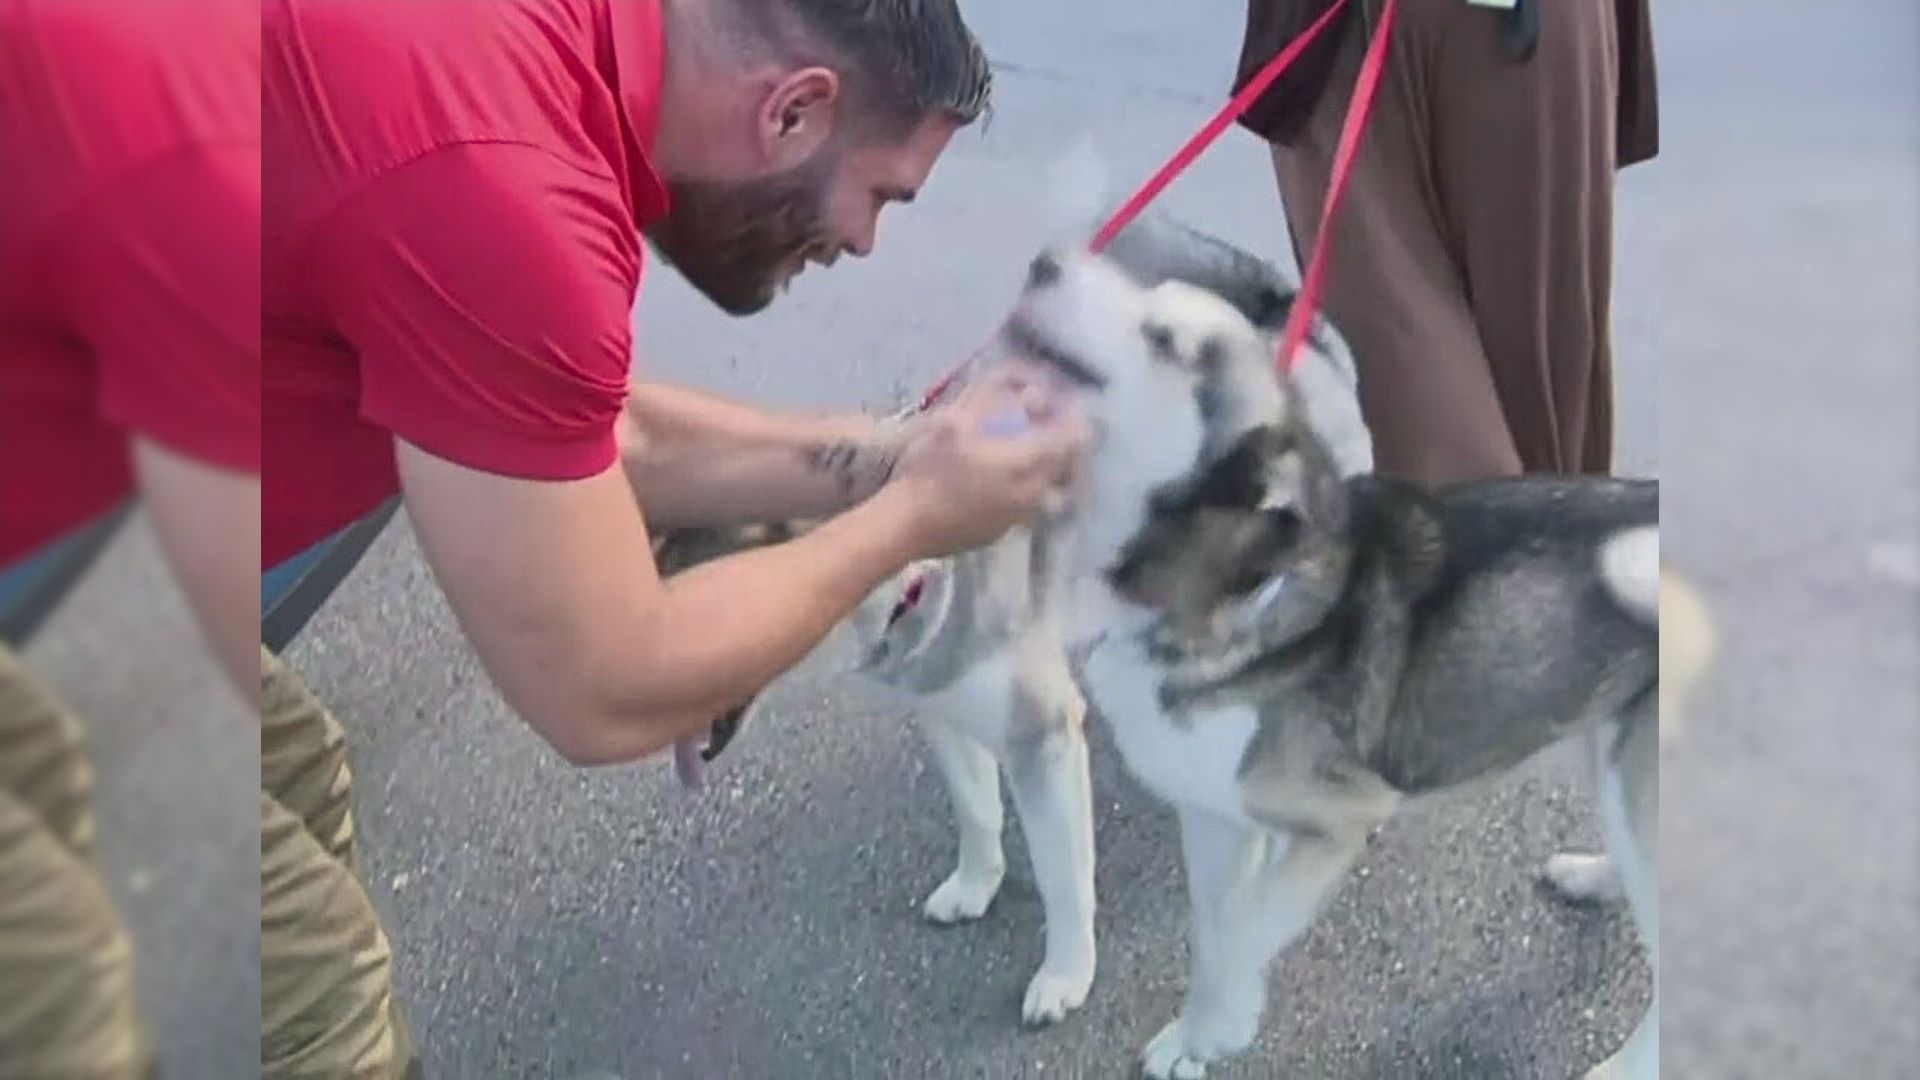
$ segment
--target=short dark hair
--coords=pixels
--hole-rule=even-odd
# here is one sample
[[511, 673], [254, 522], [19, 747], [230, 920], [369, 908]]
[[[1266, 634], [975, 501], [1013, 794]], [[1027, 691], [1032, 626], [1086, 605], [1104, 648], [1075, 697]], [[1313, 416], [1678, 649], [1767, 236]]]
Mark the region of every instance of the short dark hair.
[[936, 114], [970, 124], [989, 109], [993, 76], [983, 50], [958, 10], [957, 0], [731, 0], [756, 35], [785, 56], [817, 62], [838, 61], [852, 70], [841, 72], [857, 107], [875, 111], [893, 126], [906, 128]]

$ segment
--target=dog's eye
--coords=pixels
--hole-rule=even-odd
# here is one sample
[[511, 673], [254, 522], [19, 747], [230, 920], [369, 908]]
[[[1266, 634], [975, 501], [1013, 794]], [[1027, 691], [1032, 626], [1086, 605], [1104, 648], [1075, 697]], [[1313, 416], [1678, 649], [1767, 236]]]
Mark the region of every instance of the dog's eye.
[[1202, 345], [1196, 358], [1197, 367], [1204, 373], [1218, 372], [1224, 363], [1226, 355], [1226, 345], [1218, 338], [1208, 338]]
[[1163, 324], [1150, 322], [1143, 325], [1142, 335], [1148, 346], [1158, 357], [1165, 359], [1174, 359], [1174, 338], [1172, 329]]
[[1248, 552], [1246, 562], [1248, 566], [1262, 568], [1263, 574], [1274, 562], [1295, 556], [1297, 547], [1301, 543], [1304, 525], [1303, 519], [1291, 508], [1281, 508], [1266, 512], [1264, 516], [1265, 526], [1256, 533]]

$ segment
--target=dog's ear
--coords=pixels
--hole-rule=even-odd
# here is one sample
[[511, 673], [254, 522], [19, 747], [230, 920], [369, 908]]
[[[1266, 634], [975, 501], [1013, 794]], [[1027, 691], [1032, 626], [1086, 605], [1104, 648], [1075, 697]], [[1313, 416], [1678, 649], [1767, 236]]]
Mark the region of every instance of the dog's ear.
[[1344, 533], [1348, 526], [1350, 517], [1350, 503], [1345, 480], [1330, 450], [1316, 434], [1309, 433], [1299, 441], [1298, 456], [1303, 468], [1305, 489], [1303, 496], [1308, 516], [1319, 531], [1327, 534]]
[[1300, 541], [1315, 511], [1311, 466], [1291, 443], [1285, 451], [1268, 459], [1262, 477], [1262, 496], [1256, 508], [1262, 515], [1266, 547], [1274, 554], [1292, 550]]
[[1277, 283], [1263, 281], [1252, 289], [1243, 307], [1243, 313], [1256, 328], [1266, 332], [1276, 334], [1283, 329], [1292, 309], [1295, 293]]
[[1274, 429], [1262, 427], [1244, 433], [1222, 454], [1207, 465], [1189, 489], [1176, 496], [1174, 501], [1218, 509], [1248, 511], [1258, 508], [1267, 498], [1267, 464], [1273, 450]]
[[1299, 539], [1301, 531], [1336, 531], [1344, 527], [1346, 512], [1345, 490], [1328, 454], [1311, 431], [1292, 423], [1259, 428], [1245, 436], [1236, 451], [1244, 455], [1241, 469], [1256, 469], [1258, 498], [1249, 507], [1262, 513], [1289, 543]]
[[1289, 447], [1277, 455], [1266, 460], [1261, 474], [1261, 496], [1256, 508], [1264, 512], [1287, 512], [1297, 516], [1308, 498], [1310, 478], [1307, 474], [1307, 465], [1293, 447]]

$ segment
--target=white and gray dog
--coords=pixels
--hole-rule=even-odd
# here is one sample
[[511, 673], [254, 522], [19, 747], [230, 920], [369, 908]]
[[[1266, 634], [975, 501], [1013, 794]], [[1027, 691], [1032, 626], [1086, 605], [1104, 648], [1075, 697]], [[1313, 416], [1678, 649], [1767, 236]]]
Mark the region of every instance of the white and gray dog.
[[[1594, 748], [1611, 857], [1561, 855], [1547, 869], [1564, 892], [1591, 897], [1624, 890], [1651, 951], [1657, 951], [1657, 716], [1676, 695], [1659, 692], [1658, 599], [1662, 594], [1654, 482], [1531, 478], [1427, 492], [1374, 476], [1350, 358], [1331, 326], [1316, 325], [1291, 376], [1275, 371], [1275, 347], [1293, 292], [1269, 265], [1163, 219], [1131, 227], [1103, 257], [1062, 249], [1037, 257], [1013, 312], [980, 364], [1016, 363], [1079, 398], [1102, 434], [1075, 499], [1065, 512], [975, 552], [909, 567], [852, 618], [867, 675], [920, 696], [919, 723], [951, 798], [960, 833], [957, 867], [926, 899], [926, 916], [942, 923], [981, 917], [1003, 880], [1001, 775], [1020, 814], [1046, 916], [1045, 956], [1022, 1005], [1028, 1023], [1054, 1022], [1085, 1001], [1094, 977], [1094, 848], [1082, 687], [1113, 732], [1129, 770], [1179, 814], [1192, 906], [1191, 977], [1184, 1009], [1146, 1048], [1144, 1066], [1151, 1077], [1197, 1077], [1257, 1034], [1270, 962], [1312, 919], [1374, 830], [1408, 800], [1509, 769], [1551, 743], [1577, 735]], [[1658, 1030], [1653, 1010], [1602, 1074], [1655, 1076]], [[785, 527], [692, 543], [700, 558], [785, 535]]]
[[[847, 624], [861, 652], [861, 673], [917, 697], [916, 721], [948, 792], [958, 827], [958, 857], [954, 871], [929, 894], [923, 909], [929, 920], [942, 924], [977, 919], [987, 911], [1004, 877], [1002, 775], [1020, 816], [1045, 914], [1045, 957], [1025, 992], [1022, 1013], [1028, 1024], [1054, 1023], [1085, 1002], [1096, 971], [1093, 817], [1082, 697], [1069, 664], [1069, 644], [1077, 639], [1074, 588], [1089, 580], [1073, 571], [1081, 512], [1072, 508], [972, 553], [914, 564], [874, 593]], [[1293, 288], [1270, 264], [1168, 219], [1148, 217], [1121, 233], [1103, 260], [1141, 289], [1176, 281], [1215, 297], [1263, 333], [1277, 333], [1289, 309]], [[1328, 433], [1344, 473], [1362, 473], [1371, 467], [1370, 441], [1360, 420], [1354, 370], [1342, 340], [1324, 324], [1310, 342], [1295, 384], [1318, 430]], [[974, 371], [1004, 363], [1024, 363], [1073, 394], [1095, 393], [1104, 377], [1044, 348], [1019, 322], [1008, 322], [971, 365]], [[808, 525], [794, 522], [730, 529], [680, 530], [664, 538], [657, 554], [666, 573], [736, 550], [785, 539]], [[1103, 407], [1110, 429], [1103, 455], [1122, 455], [1155, 422], [1151, 411], [1126, 419]], [[718, 723], [713, 743], [723, 745], [744, 720], [737, 712]]]
[[[1145, 1048], [1149, 1076], [1191, 1078], [1252, 1042], [1263, 1014], [1269, 965], [1310, 924], [1377, 828], [1424, 797], [1501, 774], [1563, 739], [1585, 740], [1595, 765], [1609, 856], [1559, 855], [1546, 871], [1563, 893], [1587, 897], [1624, 893], [1658, 969], [1657, 760], [1662, 711], [1672, 713], [1699, 666], [1700, 650], [1668, 651], [1676, 683], [1661, 693], [1660, 599], [1685, 593], [1659, 563], [1657, 481], [1537, 476], [1455, 485], [1435, 491], [1346, 469], [1319, 426], [1301, 382], [1274, 369], [1275, 337], [1219, 295], [1176, 280], [1148, 288], [1106, 260], [1066, 251], [1042, 255], [1010, 324], [1029, 356], [1090, 374], [1087, 401], [1107, 435], [1091, 461], [1068, 565], [1097, 583], [1076, 633], [1097, 638], [1079, 678], [1135, 777], [1178, 812], [1192, 909], [1189, 986], [1182, 1010]], [[1658, 1034], [1657, 1003], [1595, 1076], [1657, 1077]]]

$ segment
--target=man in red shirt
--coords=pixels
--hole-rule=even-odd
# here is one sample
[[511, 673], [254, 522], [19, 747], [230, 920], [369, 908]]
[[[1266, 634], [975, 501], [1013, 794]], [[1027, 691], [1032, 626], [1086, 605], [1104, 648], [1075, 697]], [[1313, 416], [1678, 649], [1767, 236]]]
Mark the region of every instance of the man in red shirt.
[[[1085, 436], [1078, 424], [995, 384], [977, 387], [897, 437], [865, 418], [785, 416], [632, 379], [630, 315], [644, 264], [643, 236], [701, 292], [734, 315], [759, 311], [804, 267], [872, 251], [882, 208], [912, 199], [953, 135], [986, 107], [990, 70], [952, 0], [508, 0], [479, 4], [272, 0], [264, 13], [263, 567], [289, 565], [402, 492], [416, 536], [470, 639], [505, 698], [570, 762], [630, 762], [694, 734], [803, 658], [871, 589], [912, 559], [979, 545], [1031, 515], [1066, 474]], [[299, 921], [298, 867], [263, 837], [263, 1000], [268, 1074], [318, 1059], [398, 1070], [405, 1053], [366, 1019], [385, 1014], [385, 940], [342, 932], [332, 965], [282, 957], [274, 930]], [[664, 582], [649, 557], [649, 527], [839, 513], [805, 538], [704, 565]], [[325, 731], [330, 767], [345, 775], [335, 727], [283, 669], [268, 662], [262, 776], [304, 742], [298, 731]], [[986, 415], [1011, 406], [1039, 417], [1029, 435], [997, 440], [981, 431]], [[368, 1008], [335, 1008], [315, 1027], [312, 985], [331, 985]], [[343, 801], [319, 847], [350, 853]]]

